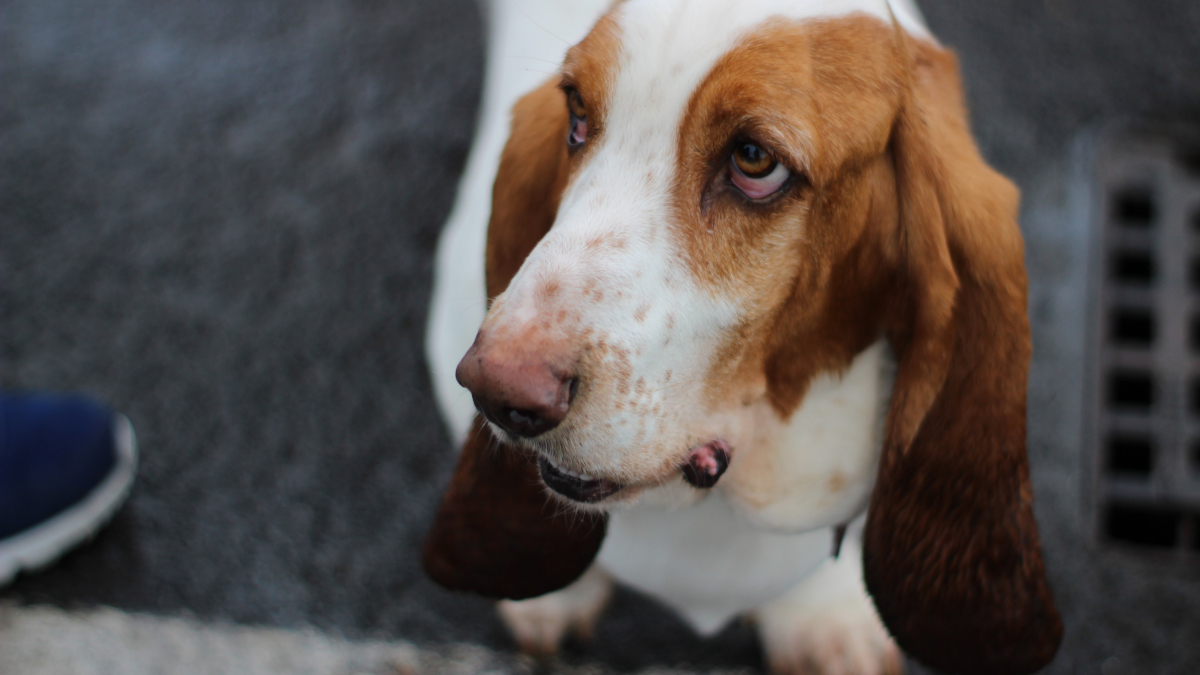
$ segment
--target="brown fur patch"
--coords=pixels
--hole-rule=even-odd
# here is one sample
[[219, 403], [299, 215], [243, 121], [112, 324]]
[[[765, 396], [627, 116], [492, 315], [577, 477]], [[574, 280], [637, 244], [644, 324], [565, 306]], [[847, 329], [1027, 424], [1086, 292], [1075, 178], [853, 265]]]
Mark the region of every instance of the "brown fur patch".
[[[734, 389], [728, 383], [767, 377], [769, 401], [785, 419], [798, 407], [812, 378], [820, 372], [840, 371], [884, 332], [884, 295], [896, 276], [894, 186], [891, 164], [885, 154], [891, 123], [904, 83], [891, 30], [871, 17], [851, 17], [838, 20], [768, 23], [721, 59], [692, 97], [679, 136], [681, 177], [675, 207], [677, 237], [684, 242], [696, 280], [723, 293], [750, 300], [743, 324], [727, 338], [709, 381], [715, 399]], [[792, 173], [790, 189], [765, 203], [751, 203], [728, 183], [726, 163], [732, 141], [749, 138], [771, 151]]]
[[568, 114], [556, 81], [550, 81], [519, 100], [513, 110], [512, 132], [502, 154], [493, 193], [493, 204], [487, 239], [485, 264], [488, 298], [493, 299], [502, 293], [528, 255], [553, 224], [568, 175], [568, 154], [565, 142], [567, 132]]
[[895, 301], [904, 308], [902, 319], [888, 328], [899, 362], [878, 481], [872, 497], [864, 540], [864, 566], [867, 585], [888, 628], [907, 651], [935, 668], [952, 673], [1009, 674], [1034, 672], [1052, 660], [1062, 636], [1062, 626], [1046, 581], [1034, 517], [1025, 446], [1026, 380], [1031, 350], [1026, 308], [1026, 284], [1014, 186], [984, 164], [968, 131], [956, 58], [927, 44], [913, 44], [912, 87], [898, 117], [892, 139], [906, 261], [902, 293]]

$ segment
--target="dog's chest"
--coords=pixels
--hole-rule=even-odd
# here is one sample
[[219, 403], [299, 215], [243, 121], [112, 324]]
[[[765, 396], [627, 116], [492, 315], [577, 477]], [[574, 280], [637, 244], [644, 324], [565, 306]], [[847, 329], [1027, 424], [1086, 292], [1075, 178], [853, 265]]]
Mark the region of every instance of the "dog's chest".
[[844, 373], [819, 374], [810, 385], [801, 406], [786, 420], [782, 420], [765, 404], [733, 428], [730, 440], [735, 452], [734, 460], [719, 486], [736, 510], [758, 527], [785, 532], [798, 532], [847, 521], [864, 508], [873, 486], [893, 380], [894, 361], [886, 341], [881, 339], [859, 354]]
[[678, 483], [646, 493], [637, 504], [613, 511], [598, 562], [619, 580], [654, 597], [679, 612], [699, 633], [714, 633], [732, 617], [761, 606], [803, 580], [832, 553], [833, 526], [847, 523], [864, 508], [874, 481], [892, 379], [892, 359], [882, 340], [863, 352], [840, 377], [820, 377], [813, 384], [803, 404], [790, 419], [783, 423], [752, 417], [728, 429], [734, 437], [735, 459], [715, 490], [690, 506], [677, 506], [688, 502], [691, 490]]
[[636, 506], [611, 513], [607, 533], [597, 561], [605, 570], [621, 582], [657, 599], [677, 612], [701, 635], [713, 635], [734, 616], [747, 612], [786, 592], [819, 566], [830, 554], [832, 543], [830, 527], [799, 534], [778, 534], [751, 527], [734, 511], [722, 493], [715, 490], [702, 501], [685, 509], [671, 510], [647, 506]]

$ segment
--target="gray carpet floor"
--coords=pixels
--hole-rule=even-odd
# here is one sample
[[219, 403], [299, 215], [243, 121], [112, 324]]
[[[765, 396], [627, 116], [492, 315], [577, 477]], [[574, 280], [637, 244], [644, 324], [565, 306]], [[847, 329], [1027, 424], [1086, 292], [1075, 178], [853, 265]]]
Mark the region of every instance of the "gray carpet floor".
[[[270, 626], [306, 626], [358, 638], [400, 638], [422, 644], [469, 642], [500, 649], [512, 647], [486, 601], [442, 591], [421, 575], [416, 552], [453, 459], [434, 406], [421, 352], [433, 248], [472, 138], [483, 63], [481, 16], [472, 0], [401, 1], [329, 0], [5, 0], [0, 1], [0, 386], [86, 391], [111, 402], [133, 420], [144, 452], [140, 477], [128, 506], [98, 539], [46, 572], [24, 578], [0, 598], [73, 607], [101, 605]], [[1079, 377], [1083, 340], [1078, 296], [1087, 233], [1064, 225], [1073, 142], [1084, 129], [1125, 118], [1192, 119], [1200, 108], [1200, 5], [1184, 0], [1012, 0], [967, 4], [940, 0], [921, 3], [935, 32], [961, 54], [978, 136], [987, 156], [1024, 188], [1037, 355], [1031, 386], [1031, 451], [1051, 573], [1069, 625], [1067, 642], [1053, 672], [1190, 673], [1200, 661], [1200, 573], [1192, 566], [1121, 560], [1095, 549], [1080, 530]], [[668, 612], [631, 593], [620, 593], [591, 645], [569, 645], [568, 658], [629, 670], [657, 664], [703, 667], [759, 666], [761, 658], [751, 627], [737, 623], [712, 640], [699, 640]]]

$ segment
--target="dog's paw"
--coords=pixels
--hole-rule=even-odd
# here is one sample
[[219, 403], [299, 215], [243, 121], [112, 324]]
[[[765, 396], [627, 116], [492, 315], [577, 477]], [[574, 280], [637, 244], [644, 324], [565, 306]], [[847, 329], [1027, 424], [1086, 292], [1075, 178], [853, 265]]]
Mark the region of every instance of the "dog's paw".
[[759, 629], [770, 670], [774, 675], [900, 675], [903, 671], [901, 653], [869, 606], [870, 613], [848, 606], [815, 608], [809, 611], [787, 610], [759, 613]]
[[862, 582], [860, 555], [855, 544], [844, 548], [839, 559], [830, 561], [785, 595], [755, 612], [759, 633], [770, 670], [775, 675], [900, 675], [904, 671], [901, 653], [880, 620]]
[[609, 600], [612, 590], [612, 580], [594, 564], [582, 577], [566, 588], [538, 597], [520, 601], [502, 600], [497, 605], [498, 612], [524, 654], [539, 657], [554, 655], [566, 635], [571, 632], [583, 639], [590, 639], [597, 619]]

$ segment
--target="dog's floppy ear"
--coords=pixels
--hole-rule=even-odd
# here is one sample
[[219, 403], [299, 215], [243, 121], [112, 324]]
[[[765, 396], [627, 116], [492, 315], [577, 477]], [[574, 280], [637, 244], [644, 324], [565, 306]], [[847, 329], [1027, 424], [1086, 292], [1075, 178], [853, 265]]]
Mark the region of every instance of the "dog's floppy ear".
[[[571, 512], [549, 498], [531, 457], [517, 449], [505, 446], [477, 419], [469, 434], [425, 545], [422, 563], [433, 580], [450, 589], [473, 591], [492, 598], [522, 599], [541, 595], [569, 585], [587, 569], [604, 539], [606, 521], [602, 515]], [[529, 253], [552, 226], [567, 176], [566, 142], [568, 115], [562, 96], [552, 81], [522, 98], [514, 107], [511, 136], [503, 152], [496, 179], [486, 249], [487, 295], [491, 299], [503, 292]]]
[[596, 515], [572, 513], [548, 499], [536, 466], [520, 451], [499, 445], [486, 426], [477, 418], [463, 447], [461, 456], [425, 544], [423, 562], [426, 571], [435, 581], [449, 589], [471, 591], [491, 598], [526, 599], [557, 590], [573, 582], [588, 568], [597, 553], [605, 535], [606, 520]]
[[896, 171], [905, 285], [900, 319], [888, 331], [899, 362], [882, 457], [864, 536], [864, 569], [867, 586], [885, 623], [901, 646], [914, 657], [946, 673], [994, 675], [1031, 673], [1053, 659], [1063, 631], [1044, 573], [1026, 458], [1026, 382], [1031, 350], [1022, 239], [1016, 222], [1017, 189], [983, 162], [969, 132], [955, 56], [931, 45], [910, 43], [911, 85], [894, 127], [891, 144]]
[[553, 225], [567, 180], [568, 168], [567, 139], [569, 116], [564, 97], [552, 79], [521, 98], [513, 107], [511, 132], [502, 154], [493, 190], [492, 210], [487, 233], [485, 272], [489, 302], [505, 290], [529, 254]]

